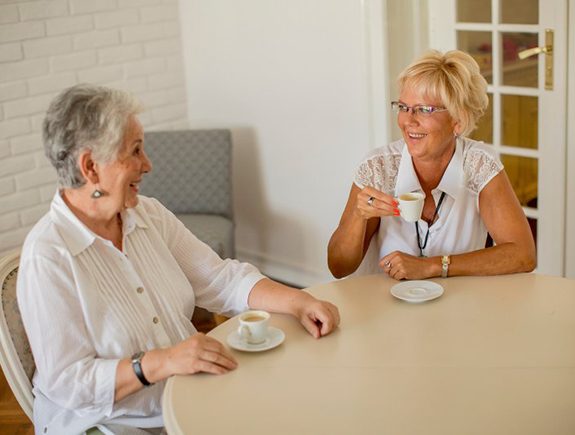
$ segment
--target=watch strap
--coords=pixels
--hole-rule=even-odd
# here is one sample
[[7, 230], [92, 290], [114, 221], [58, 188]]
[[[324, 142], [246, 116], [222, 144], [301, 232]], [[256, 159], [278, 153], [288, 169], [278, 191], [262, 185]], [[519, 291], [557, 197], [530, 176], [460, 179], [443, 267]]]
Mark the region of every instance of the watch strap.
[[136, 376], [143, 385], [147, 387], [147, 386], [154, 385], [148, 381], [145, 376], [142, 369], [141, 361], [146, 352], [140, 351], [132, 356], [131, 359], [132, 367]]
[[450, 263], [450, 256], [446, 255], [445, 255], [441, 257], [442, 267], [441, 277], [443, 278], [447, 278], [448, 276], [449, 267]]

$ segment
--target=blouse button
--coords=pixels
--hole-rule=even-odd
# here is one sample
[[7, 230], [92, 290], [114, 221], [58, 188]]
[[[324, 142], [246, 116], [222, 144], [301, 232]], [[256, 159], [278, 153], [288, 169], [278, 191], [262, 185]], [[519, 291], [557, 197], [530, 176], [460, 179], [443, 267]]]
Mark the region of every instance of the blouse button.
[[159, 324], [159, 320], [158, 317], [154, 317], [153, 319], [153, 323], [157, 324], [158, 322]]
[[137, 292], [141, 294], [141, 292], [142, 294], [144, 290], [143, 287], [138, 287], [137, 290]]

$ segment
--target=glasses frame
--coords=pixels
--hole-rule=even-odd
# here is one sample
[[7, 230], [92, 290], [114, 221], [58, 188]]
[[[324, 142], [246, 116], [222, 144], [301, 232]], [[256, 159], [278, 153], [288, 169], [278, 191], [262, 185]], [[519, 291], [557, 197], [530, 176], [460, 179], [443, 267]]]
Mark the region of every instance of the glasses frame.
[[429, 105], [424, 105], [420, 104], [412, 106], [407, 105], [398, 101], [392, 101], [391, 106], [392, 110], [398, 114], [411, 112], [413, 116], [418, 116], [420, 115], [425, 117], [430, 116], [436, 113], [447, 111], [449, 110], [444, 107]]

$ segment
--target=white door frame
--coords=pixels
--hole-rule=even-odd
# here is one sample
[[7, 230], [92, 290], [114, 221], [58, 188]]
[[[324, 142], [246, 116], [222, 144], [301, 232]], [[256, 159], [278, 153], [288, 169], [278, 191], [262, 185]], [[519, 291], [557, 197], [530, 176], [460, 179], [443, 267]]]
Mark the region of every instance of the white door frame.
[[[567, 118], [573, 120], [568, 123], [567, 138], [567, 155], [566, 164], [567, 168], [566, 185], [566, 221], [565, 232], [566, 236], [565, 259], [565, 276], [569, 278], [575, 278], [575, 124], [573, 121], [575, 118], [575, 29], [568, 27], [568, 80], [567, 87], [568, 91], [567, 102]], [[575, 23], [575, 0], [569, 0], [568, 7], [568, 23]]]

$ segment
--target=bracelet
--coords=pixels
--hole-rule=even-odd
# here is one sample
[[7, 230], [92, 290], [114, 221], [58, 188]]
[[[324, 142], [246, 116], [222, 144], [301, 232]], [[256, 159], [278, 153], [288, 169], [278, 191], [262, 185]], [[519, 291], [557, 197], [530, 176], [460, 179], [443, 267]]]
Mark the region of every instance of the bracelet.
[[139, 380], [145, 387], [149, 386], [153, 384], [148, 381], [145, 376], [142, 369], [141, 362], [142, 359], [145, 354], [142, 350], [131, 357], [131, 361], [132, 367], [136, 376]]
[[442, 268], [441, 277], [443, 278], [447, 278], [448, 276], [449, 267], [450, 263], [450, 256], [446, 255], [445, 255], [441, 257]]

